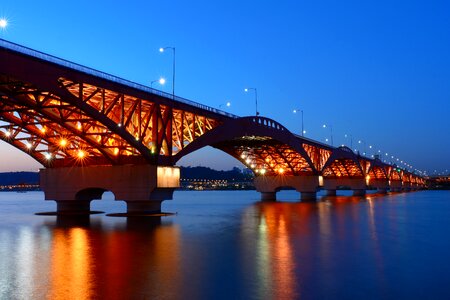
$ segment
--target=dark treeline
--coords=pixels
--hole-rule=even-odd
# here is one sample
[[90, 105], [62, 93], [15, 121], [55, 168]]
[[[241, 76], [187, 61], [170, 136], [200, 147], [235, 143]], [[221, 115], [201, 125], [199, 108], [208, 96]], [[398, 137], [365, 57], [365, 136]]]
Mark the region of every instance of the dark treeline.
[[39, 176], [37, 172], [8, 172], [6, 173], [0, 173], [0, 185], [10, 185], [29, 184], [38, 184], [39, 182]]
[[196, 179], [223, 180], [236, 181], [245, 181], [252, 180], [253, 176], [252, 172], [245, 172], [235, 166], [232, 170], [224, 171], [219, 171], [206, 167], [181, 167], [181, 179], [189, 179], [187, 180]]

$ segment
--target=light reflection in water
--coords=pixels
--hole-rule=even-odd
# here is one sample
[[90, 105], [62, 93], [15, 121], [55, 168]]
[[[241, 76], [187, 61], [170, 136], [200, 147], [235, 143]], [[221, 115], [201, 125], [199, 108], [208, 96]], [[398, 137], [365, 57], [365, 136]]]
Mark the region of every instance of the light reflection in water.
[[[164, 299], [176, 299], [179, 292], [178, 284], [181, 280], [180, 273], [179, 226], [163, 225], [159, 222], [144, 220], [128, 222], [125, 226], [119, 226], [113, 229], [103, 228], [101, 223], [91, 224], [84, 219], [77, 227], [73, 220], [63, 220], [59, 218], [56, 222], [46, 222], [44, 226], [34, 231], [26, 226], [12, 241], [7, 231], [0, 231], [3, 246], [0, 246], [0, 255], [15, 253], [15, 259], [0, 260], [0, 299], [130, 299], [130, 295], [139, 299], [148, 299], [160, 297]], [[139, 223], [139, 230], [134, 228]], [[10, 247], [16, 248], [14, 252]]]
[[50, 254], [51, 258], [51, 280], [49, 294], [49, 298], [54, 299], [93, 299], [94, 282], [92, 279], [93, 268], [92, 251], [92, 246], [89, 238], [89, 234], [85, 228], [71, 228], [69, 229], [55, 229], [53, 233], [52, 249]]
[[[285, 213], [286, 204], [280, 203], [260, 203], [250, 208], [253, 212], [245, 212], [243, 222], [252, 222], [251, 214], [256, 214], [259, 222], [255, 232], [257, 244], [256, 263], [256, 273], [259, 280], [258, 285], [258, 299], [294, 299], [298, 297], [298, 288], [296, 280], [295, 271], [297, 264], [293, 257], [291, 239], [293, 232], [289, 227], [285, 219], [287, 216]], [[248, 228], [252, 224], [245, 224], [243, 228]], [[250, 243], [246, 247], [254, 247]]]

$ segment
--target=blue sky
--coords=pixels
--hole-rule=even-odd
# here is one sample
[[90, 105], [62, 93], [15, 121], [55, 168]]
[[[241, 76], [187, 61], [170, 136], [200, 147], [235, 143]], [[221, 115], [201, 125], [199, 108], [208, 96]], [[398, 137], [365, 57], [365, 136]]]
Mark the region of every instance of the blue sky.
[[[332, 125], [334, 145], [351, 144], [345, 134], [353, 136], [353, 147], [363, 151], [361, 140], [375, 148], [408, 162], [416, 168], [431, 173], [450, 169], [449, 151], [450, 51], [450, 4], [446, 1], [222, 1], [83, 1], [70, 2], [5, 0], [0, 5], [0, 15], [10, 20], [7, 29], [0, 32], [2, 38], [134, 81], [145, 84], [162, 76], [169, 80], [161, 89], [171, 93], [172, 58], [170, 53], [158, 53], [161, 46], [175, 46], [177, 51], [176, 94], [216, 108], [230, 100], [229, 112], [242, 116], [255, 114], [254, 95], [243, 91], [245, 87], [257, 87], [259, 110], [263, 116], [275, 119], [297, 134], [301, 129], [301, 117], [292, 113], [293, 108], [303, 108], [306, 136], [325, 142], [331, 132], [321, 127], [324, 123]], [[216, 151], [206, 149], [183, 159], [180, 164], [209, 166], [219, 169], [228, 169], [240, 163]], [[36, 170], [39, 165], [4, 143], [0, 143], [0, 170]]]

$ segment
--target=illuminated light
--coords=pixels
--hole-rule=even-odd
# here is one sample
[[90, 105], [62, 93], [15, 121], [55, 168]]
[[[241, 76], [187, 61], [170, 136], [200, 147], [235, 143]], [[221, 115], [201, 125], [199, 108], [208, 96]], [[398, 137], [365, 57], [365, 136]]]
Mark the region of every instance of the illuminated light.
[[83, 159], [86, 155], [86, 154], [83, 150], [79, 150], [77, 154], [78, 158]]
[[230, 107], [231, 106], [231, 102], [227, 102], [226, 105], [228, 107]]
[[118, 147], [117, 149], [116, 147], [114, 150], [114, 155], [118, 155], [119, 151]]
[[257, 169], [256, 168], [255, 173], [259, 173], [260, 171], [261, 170]]
[[241, 154], [241, 158], [244, 159], [246, 158], [245, 154]]
[[29, 149], [33, 148], [32, 147], [32, 145], [28, 142], [26, 142], [26, 147]]
[[369, 145], [369, 148], [372, 149], [372, 147], [373, 146]]
[[46, 128], [44, 127], [43, 127], [39, 130], [43, 133], [47, 132], [46, 131]]
[[266, 172], [266, 170], [265, 169], [261, 169], [260, 172], [263, 176]]
[[158, 82], [162, 85], [164, 85], [166, 83], [166, 79], [164, 78], [160, 78]]
[[281, 168], [277, 171], [281, 174], [285, 173], [284, 172], [284, 169], [282, 168]]
[[358, 143], [361, 144], [361, 140], [359, 140]]
[[254, 164], [250, 164], [252, 165], [250, 166], [252, 169], [256, 167], [255, 166]]
[[11, 136], [11, 132], [10, 131], [6, 131], [5, 134], [5, 136], [10, 137]]
[[252, 161], [250, 159], [246, 159], [245, 163], [246, 162], [248, 164]]
[[303, 132], [303, 134], [306, 134], [307, 133], [305, 129]]
[[326, 138], [325, 141], [328, 142], [328, 138]]
[[326, 124], [323, 124], [322, 127], [325, 128], [327, 127]]
[[139, 141], [139, 137], [136, 135], [135, 137], [136, 141]]
[[123, 125], [120, 123], [119, 122], [117, 126], [120, 127]]
[[82, 126], [80, 122], [77, 122], [77, 129], [80, 130], [82, 129]]
[[159, 47], [159, 50], [161, 53], [164, 52], [165, 49], [161, 47], [160, 49]]
[[270, 158], [268, 156], [265, 160], [266, 162], [270, 162]]
[[46, 153], [45, 156], [46, 159], [49, 160], [53, 157], [52, 156], [50, 153]]
[[6, 19], [2, 18], [0, 20], [0, 28], [5, 29], [8, 25], [8, 21]]
[[248, 88], [245, 88], [244, 91], [247, 92], [248, 92]]
[[65, 139], [61, 139], [59, 143], [59, 144], [61, 147], [65, 147], [67, 144], [67, 140]]

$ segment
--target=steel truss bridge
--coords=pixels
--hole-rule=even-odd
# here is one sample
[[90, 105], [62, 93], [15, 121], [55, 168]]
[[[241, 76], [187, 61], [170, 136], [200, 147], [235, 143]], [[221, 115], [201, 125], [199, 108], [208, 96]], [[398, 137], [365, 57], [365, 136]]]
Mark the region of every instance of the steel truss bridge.
[[347, 147], [334, 147], [296, 135], [274, 120], [259, 116], [239, 117], [217, 109], [169, 94], [0, 39], [0, 138], [40, 162], [45, 168], [41, 170], [41, 184], [47, 200], [56, 200], [59, 212], [88, 211], [91, 200], [100, 198], [105, 190], [113, 191], [117, 200], [126, 200], [128, 213], [144, 213], [160, 210], [162, 200], [171, 199], [173, 189], [179, 186], [179, 169], [173, 166], [184, 156], [208, 145], [226, 152], [254, 171], [256, 189], [262, 193], [262, 199], [273, 199], [280, 188], [293, 187], [300, 192], [303, 200], [314, 199], [317, 188], [322, 185], [331, 196], [341, 186], [351, 187], [358, 196], [364, 194], [367, 187], [376, 187], [380, 192], [418, 189], [424, 187], [425, 179], [399, 167], [356, 154]]

